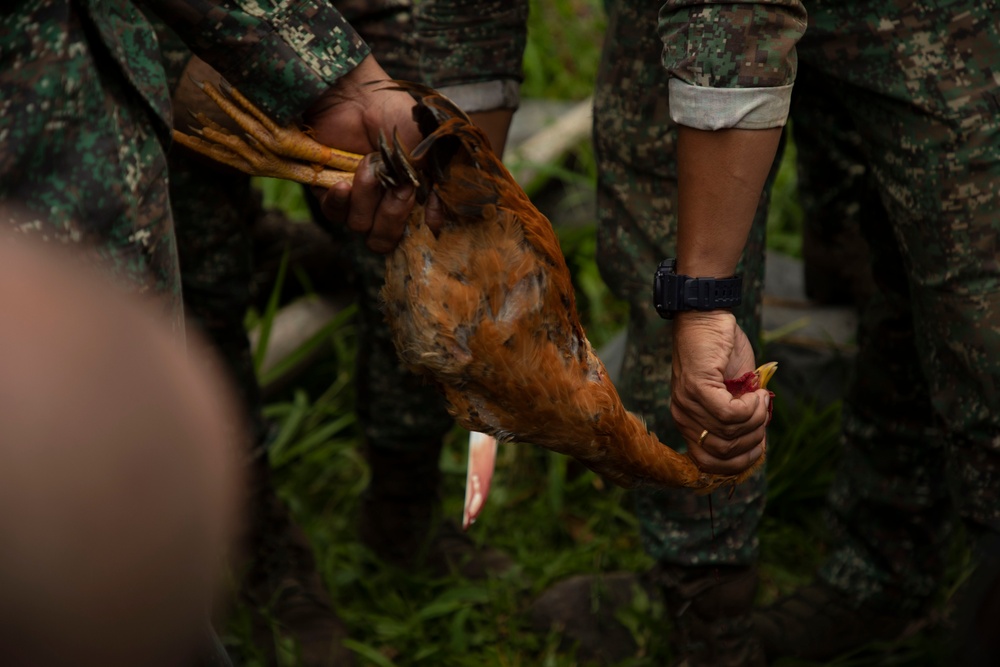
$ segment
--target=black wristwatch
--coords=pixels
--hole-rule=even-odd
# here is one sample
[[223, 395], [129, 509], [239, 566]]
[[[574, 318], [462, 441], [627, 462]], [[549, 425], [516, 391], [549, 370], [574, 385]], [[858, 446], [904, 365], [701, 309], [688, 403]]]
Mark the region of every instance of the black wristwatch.
[[665, 319], [672, 319], [675, 313], [693, 310], [704, 311], [733, 308], [742, 303], [742, 276], [719, 279], [715, 278], [693, 278], [689, 276], [676, 274], [676, 259], [665, 259], [657, 268], [654, 279], [654, 304], [659, 315]]

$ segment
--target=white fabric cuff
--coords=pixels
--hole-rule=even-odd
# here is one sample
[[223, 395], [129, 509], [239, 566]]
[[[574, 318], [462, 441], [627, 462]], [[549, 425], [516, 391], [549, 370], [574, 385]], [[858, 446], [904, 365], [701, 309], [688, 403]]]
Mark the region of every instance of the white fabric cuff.
[[701, 130], [738, 129], [765, 129], [785, 126], [788, 116], [793, 85], [774, 87], [744, 88], [717, 88], [691, 85], [673, 77], [669, 82], [669, 104], [672, 119], [679, 124]]
[[472, 113], [505, 109], [517, 109], [520, 101], [520, 83], [512, 78], [448, 86], [437, 89], [450, 99], [466, 113]]

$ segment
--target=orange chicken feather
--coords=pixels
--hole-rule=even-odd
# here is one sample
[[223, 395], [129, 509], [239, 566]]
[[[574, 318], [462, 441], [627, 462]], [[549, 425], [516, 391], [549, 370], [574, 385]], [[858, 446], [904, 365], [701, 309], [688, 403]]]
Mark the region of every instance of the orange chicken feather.
[[[418, 101], [414, 114], [425, 139], [409, 153], [396, 140], [391, 147], [383, 140], [376, 172], [387, 186], [407, 182], [416, 185], [421, 205], [433, 190], [443, 206], [446, 222], [436, 234], [423, 221], [423, 205], [416, 206], [398, 248], [387, 257], [383, 308], [401, 358], [409, 368], [432, 379], [442, 388], [455, 418], [463, 427], [494, 436], [499, 442], [520, 441], [571, 456], [617, 484], [628, 487], [645, 484], [687, 487], [704, 491], [738, 483], [751, 473], [718, 476], [700, 471], [692, 459], [663, 445], [638, 417], [626, 411], [601, 361], [596, 357], [579, 320], [569, 272], [551, 223], [537, 210], [490, 148], [486, 137], [448, 98], [416, 84], [396, 83]], [[258, 175], [275, 175], [314, 184], [346, 179], [358, 162], [338, 152], [325, 167], [298, 163], [279, 174], [253, 167], [254, 163], [274, 165], [274, 155], [258, 157], [255, 152], [277, 153], [277, 161], [304, 154], [321, 154], [321, 149], [300, 147], [317, 143], [300, 132], [295, 149], [273, 148], [274, 125], [232, 90], [226, 97], [206, 84], [205, 90], [256, 138], [250, 145], [218, 128], [204, 128], [198, 137], [177, 136], [178, 141], [230, 165]], [[757, 374], [762, 387], [771, 371]]]

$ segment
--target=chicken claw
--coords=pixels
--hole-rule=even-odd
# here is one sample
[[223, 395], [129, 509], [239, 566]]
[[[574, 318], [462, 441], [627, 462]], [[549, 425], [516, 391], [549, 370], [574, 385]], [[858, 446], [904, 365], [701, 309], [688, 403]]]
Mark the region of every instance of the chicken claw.
[[324, 146], [296, 127], [280, 127], [252, 104], [233, 87], [223, 82], [220, 90], [208, 82], [195, 82], [215, 103], [245, 131], [245, 137], [240, 137], [208, 119], [204, 114], [192, 114], [202, 127], [190, 127], [195, 136], [174, 130], [173, 135], [177, 142], [199, 153], [251, 175], [291, 180], [307, 185], [328, 188], [339, 182], [350, 182], [363, 156]]

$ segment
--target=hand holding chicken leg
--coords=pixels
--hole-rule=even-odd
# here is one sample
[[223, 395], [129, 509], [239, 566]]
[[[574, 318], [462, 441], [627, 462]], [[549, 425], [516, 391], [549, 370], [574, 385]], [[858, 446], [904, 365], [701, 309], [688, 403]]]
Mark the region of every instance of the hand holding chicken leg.
[[703, 471], [719, 474], [737, 474], [752, 467], [763, 457], [765, 449], [765, 427], [770, 420], [771, 394], [765, 387], [774, 368], [761, 367], [756, 387], [735, 387], [733, 382], [754, 371], [756, 365], [752, 348], [744, 332], [739, 328], [733, 315], [727, 311], [692, 312], [678, 314], [675, 320], [671, 412], [676, 426], [689, 444], [688, 453]]

